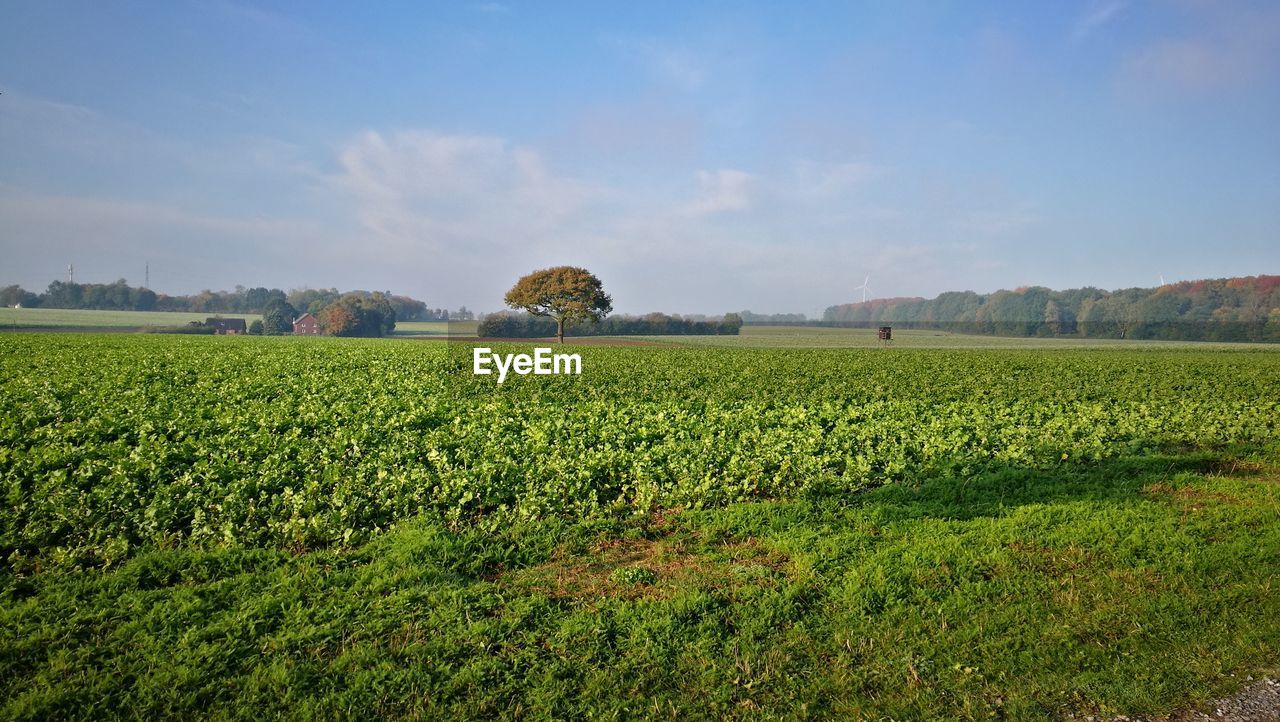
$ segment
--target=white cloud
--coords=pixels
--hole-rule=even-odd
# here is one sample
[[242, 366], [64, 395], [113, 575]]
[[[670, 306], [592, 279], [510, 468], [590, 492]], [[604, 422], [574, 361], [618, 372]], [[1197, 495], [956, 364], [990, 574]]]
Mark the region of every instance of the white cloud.
[[242, 30], [249, 30], [278, 44], [323, 41], [322, 36], [310, 25], [295, 17], [254, 5], [228, 0], [208, 0], [197, 5], [212, 11], [214, 15], [231, 20]]
[[1132, 82], [1149, 88], [1152, 84], [1194, 93], [1198, 93], [1231, 83], [1239, 69], [1230, 54], [1203, 41], [1197, 40], [1166, 40], [1158, 43], [1131, 57], [1126, 68]]
[[1117, 82], [1118, 89], [1126, 96], [1146, 99], [1164, 96], [1194, 97], [1255, 87], [1265, 87], [1280, 77], [1280, 7], [1273, 3], [1248, 9], [1226, 2], [1188, 5], [1190, 11], [1187, 17], [1188, 30], [1181, 35], [1161, 38], [1127, 55], [1122, 62]]
[[236, 283], [273, 285], [302, 284], [313, 278], [316, 266], [331, 263], [342, 246], [332, 230], [316, 222], [287, 219], [220, 216], [157, 203], [110, 199], [36, 194], [6, 189], [0, 195], [0, 216], [7, 220], [0, 229], [0, 254], [9, 259], [7, 265], [13, 281], [24, 279], [36, 289], [61, 274], [67, 263], [75, 263], [78, 281], [104, 282], [123, 277], [139, 283], [144, 264], [151, 263], [153, 287], [172, 293], [202, 288], [227, 288]]
[[1072, 41], [1081, 41], [1119, 16], [1128, 6], [1128, 0], [1114, 0], [1096, 6], [1091, 10], [1078, 18], [1072, 28], [1071, 37]]
[[365, 132], [342, 149], [338, 160], [342, 170], [335, 180], [338, 186], [354, 197], [360, 219], [368, 228], [407, 247], [443, 248], [460, 243], [478, 250], [504, 242], [537, 240], [546, 236], [596, 196], [594, 191], [581, 182], [549, 172], [537, 150], [512, 145], [500, 138], [472, 135], [448, 135], [421, 130], [396, 132], [386, 136], [376, 131]]
[[0, 114], [0, 134], [7, 138], [21, 141], [17, 148], [24, 150], [36, 147], [46, 148], [62, 153], [73, 153], [101, 158], [122, 159], [164, 141], [159, 136], [135, 124], [124, 122], [84, 106], [32, 96], [7, 88], [4, 95], [4, 112]]
[[795, 160], [768, 174], [723, 167], [695, 171], [693, 196], [677, 191], [685, 184], [657, 179], [616, 188], [599, 181], [599, 176], [570, 177], [554, 171], [554, 164], [539, 151], [490, 136], [450, 135], [420, 130], [385, 133], [370, 131], [352, 140], [342, 151], [335, 187], [348, 196], [361, 222], [374, 233], [367, 243], [381, 256], [422, 260], [431, 293], [489, 310], [514, 279], [529, 269], [570, 262], [591, 268], [607, 282], [621, 311], [720, 311], [744, 308], [816, 310], [847, 297], [849, 269], [883, 273], [883, 291], [890, 294], [927, 274], [945, 274], [951, 252], [912, 239], [901, 212], [886, 210], [859, 196], [884, 170], [869, 163]]
[[642, 61], [652, 75], [662, 82], [687, 92], [692, 92], [699, 89], [707, 82], [709, 75], [708, 63], [698, 54], [686, 47], [672, 45], [654, 38], [609, 38], [607, 43]]
[[597, 104], [582, 110], [563, 134], [552, 142], [556, 151], [577, 154], [598, 153], [601, 160], [629, 165], [654, 164], [663, 161], [679, 163], [697, 154], [704, 139], [703, 121], [692, 111], [675, 107], [663, 98], [652, 95], [643, 95], [614, 102]]
[[699, 192], [695, 200], [685, 206], [685, 212], [692, 216], [703, 216], [735, 211], [743, 211], [751, 207], [760, 185], [760, 179], [755, 175], [742, 171], [730, 169], [720, 169], [712, 171], [702, 170], [697, 173]]
[[846, 196], [883, 173], [883, 169], [873, 164], [861, 162], [818, 162], [806, 159], [801, 159], [793, 162], [790, 176], [787, 180], [787, 190], [795, 197], [801, 200], [818, 202], [827, 201]]
[[277, 235], [283, 233], [301, 236], [316, 229], [315, 224], [288, 220], [257, 218], [238, 218], [198, 213], [171, 206], [153, 203], [80, 197], [27, 194], [0, 197], [0, 207], [6, 216], [19, 216], [49, 220], [62, 218], [68, 225], [77, 225], [87, 228], [108, 228], [123, 225], [145, 225], [158, 228], [182, 228], [233, 235]]
[[1014, 207], [973, 210], [962, 213], [953, 223], [954, 228], [983, 237], [989, 237], [1013, 235], [1023, 232], [1039, 223], [1041, 218], [1039, 213], [1033, 205], [1023, 204]]
[[[172, 185], [192, 185], [216, 175], [244, 178], [260, 177], [264, 173], [318, 178], [318, 174], [305, 149], [297, 144], [266, 136], [233, 136], [202, 143], [192, 139], [179, 139], [155, 131], [143, 125], [79, 105], [26, 95], [21, 92], [5, 91], [5, 113], [0, 113], [0, 136], [19, 140], [11, 150], [15, 155], [30, 154], [44, 159], [67, 158], [83, 169], [100, 164], [111, 169], [122, 163], [132, 171], [165, 169], [168, 173], [181, 173], [183, 177], [169, 176]], [[7, 175], [0, 168], [0, 177]]]
[[[390, 288], [437, 304], [495, 310], [512, 280], [534, 268], [567, 263], [585, 266], [602, 275], [623, 311], [815, 310], [849, 297], [849, 274], [880, 273], [876, 292], [890, 294], [921, 278], [946, 273], [948, 250], [933, 254], [912, 221], [876, 190], [884, 168], [858, 160], [789, 159], [756, 172], [724, 167], [695, 170], [670, 157], [640, 174], [617, 178], [609, 165], [568, 174], [555, 161], [571, 149], [555, 153], [490, 135], [443, 133], [432, 129], [370, 130], [348, 138], [328, 159], [312, 149], [270, 138], [233, 138], [204, 150], [134, 126], [110, 124], [90, 109], [36, 102], [27, 106], [16, 137], [52, 144], [60, 133], [38, 134], [55, 119], [87, 145], [69, 153], [78, 162], [96, 153], [111, 153], [106, 168], [141, 162], [183, 180], [181, 193], [126, 196], [137, 189], [119, 188], [116, 197], [41, 196], [23, 187], [0, 188], [0, 255], [20, 260], [9, 268], [12, 280], [40, 287], [72, 261], [83, 280], [137, 279], [137, 270], [150, 261], [154, 286], [170, 293], [244, 285]], [[260, 216], [228, 213], [238, 199], [210, 197], [251, 182], [270, 187], [276, 180], [293, 195], [263, 198]], [[322, 175], [316, 168], [331, 165], [337, 169]]]

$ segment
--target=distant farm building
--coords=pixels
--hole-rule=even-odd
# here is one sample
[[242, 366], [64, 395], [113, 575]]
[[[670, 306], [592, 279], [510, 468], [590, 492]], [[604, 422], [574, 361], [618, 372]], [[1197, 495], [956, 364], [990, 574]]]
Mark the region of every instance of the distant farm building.
[[220, 335], [242, 335], [246, 333], [247, 329], [245, 320], [241, 318], [232, 318], [210, 317], [205, 320], [204, 325], [215, 329], [215, 334]]
[[293, 333], [296, 335], [320, 335], [320, 325], [318, 319], [310, 313], [305, 313], [293, 322]]

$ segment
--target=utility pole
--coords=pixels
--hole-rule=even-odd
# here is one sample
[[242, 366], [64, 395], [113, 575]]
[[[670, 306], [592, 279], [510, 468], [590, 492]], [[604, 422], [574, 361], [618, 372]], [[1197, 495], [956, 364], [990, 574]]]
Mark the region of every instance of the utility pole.
[[145, 266], [144, 279], [144, 288], [149, 288], [149, 262], [147, 262]]

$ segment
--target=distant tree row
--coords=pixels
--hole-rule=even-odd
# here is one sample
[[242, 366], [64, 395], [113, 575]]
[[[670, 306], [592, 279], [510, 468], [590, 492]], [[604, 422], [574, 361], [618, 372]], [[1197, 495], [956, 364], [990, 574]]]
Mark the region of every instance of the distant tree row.
[[[817, 319], [808, 319], [804, 313], [782, 313], [766, 314], [756, 313], [749, 310], [736, 312], [737, 316], [741, 318], [744, 325], [810, 325], [822, 323]], [[712, 315], [697, 313], [678, 314], [683, 320], [693, 321], [719, 321], [722, 317], [718, 315]]]
[[[737, 335], [742, 325], [742, 318], [736, 313], [726, 314], [723, 319], [707, 321], [686, 319], [678, 315], [668, 315], [660, 313], [652, 313], [642, 316], [618, 316], [608, 317], [596, 322], [583, 322], [567, 325], [566, 336], [696, 335]], [[477, 336], [492, 338], [543, 338], [555, 336], [557, 332], [557, 324], [553, 319], [521, 313], [495, 313], [485, 317], [478, 326]]]
[[932, 298], [892, 298], [827, 307], [823, 317], [825, 323], [865, 326], [892, 325], [1011, 336], [1069, 336], [1132, 339], [1280, 342], [1280, 275], [1178, 282], [1154, 288], [1132, 288], [1108, 292], [1094, 287], [1057, 291], [1039, 286], [984, 294], [951, 291]]
[[[197, 294], [173, 296], [156, 293], [150, 289], [129, 286], [124, 278], [108, 284], [52, 282], [44, 293], [37, 294], [15, 285], [0, 288], [0, 305], [70, 309], [169, 311], [207, 313], [264, 313], [271, 303], [283, 301], [296, 311], [316, 314], [347, 294], [371, 299], [378, 292], [354, 291], [344, 294], [335, 289], [295, 289], [288, 292], [274, 288], [237, 286], [232, 292], [204, 290]], [[427, 321], [474, 320], [474, 313], [464, 306], [455, 311], [428, 308], [425, 302], [408, 297], [387, 293], [379, 293], [394, 309], [396, 318], [401, 321]]]
[[52, 281], [44, 293], [37, 294], [15, 285], [0, 288], [0, 304], [12, 306], [72, 309], [200, 312], [201, 313], [259, 313], [272, 301], [286, 299], [286, 293], [279, 289], [237, 287], [233, 292], [205, 290], [191, 296], [171, 296], [157, 293], [147, 288], [129, 286], [123, 278], [108, 284], [80, 283]]
[[70, 309], [137, 310], [145, 311], [160, 310], [161, 300], [169, 298], [157, 294], [149, 289], [131, 287], [122, 279], [110, 284], [81, 284], [58, 281], [50, 283], [45, 293], [38, 294], [26, 290], [17, 285], [11, 285], [0, 289], [0, 304], [7, 307], [40, 307]]
[[775, 324], [779, 325], [802, 324], [808, 321], [805, 314], [801, 313], [790, 313], [762, 314], [754, 313], [748, 310], [743, 310], [739, 314], [745, 324]]

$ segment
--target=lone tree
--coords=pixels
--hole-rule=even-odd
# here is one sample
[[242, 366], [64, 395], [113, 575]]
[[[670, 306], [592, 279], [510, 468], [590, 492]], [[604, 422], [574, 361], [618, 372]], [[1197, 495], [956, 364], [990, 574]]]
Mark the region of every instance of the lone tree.
[[533, 272], [521, 278], [504, 297], [508, 306], [524, 310], [533, 315], [549, 317], [556, 321], [558, 341], [563, 344], [566, 321], [599, 321], [612, 311], [612, 298], [603, 291], [602, 281], [585, 269], [569, 266], [561, 266]]

